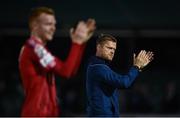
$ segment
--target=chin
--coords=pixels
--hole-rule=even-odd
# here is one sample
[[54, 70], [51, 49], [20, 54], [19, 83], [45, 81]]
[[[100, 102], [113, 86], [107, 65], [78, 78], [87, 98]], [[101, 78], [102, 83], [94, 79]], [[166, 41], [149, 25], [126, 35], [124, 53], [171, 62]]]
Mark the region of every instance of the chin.
[[49, 41], [53, 39], [53, 35], [46, 35], [46, 37]]
[[112, 58], [106, 58], [106, 60], [111, 61], [112, 61]]
[[47, 41], [52, 41], [53, 39], [52, 38]]
[[113, 59], [114, 58], [110, 58], [109, 61], [112, 61]]
[[52, 41], [53, 39], [53, 37], [48, 37], [47, 39], [48, 41]]

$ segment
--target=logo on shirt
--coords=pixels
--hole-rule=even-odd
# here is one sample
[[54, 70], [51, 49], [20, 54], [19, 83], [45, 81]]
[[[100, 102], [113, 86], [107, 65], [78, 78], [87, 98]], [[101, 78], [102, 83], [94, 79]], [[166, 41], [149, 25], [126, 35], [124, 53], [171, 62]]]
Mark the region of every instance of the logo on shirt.
[[36, 44], [34, 50], [38, 57], [39, 57], [41, 65], [44, 67], [51, 66], [49, 67], [54, 67], [55, 65], [54, 56], [50, 55], [52, 54], [48, 52], [42, 45], [38, 44]]

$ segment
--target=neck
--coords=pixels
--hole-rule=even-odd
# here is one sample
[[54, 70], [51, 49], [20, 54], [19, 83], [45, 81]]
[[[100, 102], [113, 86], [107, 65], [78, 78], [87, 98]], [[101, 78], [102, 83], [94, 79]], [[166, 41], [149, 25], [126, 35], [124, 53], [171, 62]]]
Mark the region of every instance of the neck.
[[95, 56], [103, 60], [108, 63], [112, 63], [110, 62], [112, 61], [105, 58], [102, 58], [104, 57], [99, 54], [97, 52]]
[[39, 37], [39, 36], [34, 33], [31, 33], [31, 37], [34, 37], [36, 40], [44, 45], [46, 45], [47, 42]]
[[98, 57], [102, 58], [101, 57], [101, 56], [97, 51], [95, 56]]

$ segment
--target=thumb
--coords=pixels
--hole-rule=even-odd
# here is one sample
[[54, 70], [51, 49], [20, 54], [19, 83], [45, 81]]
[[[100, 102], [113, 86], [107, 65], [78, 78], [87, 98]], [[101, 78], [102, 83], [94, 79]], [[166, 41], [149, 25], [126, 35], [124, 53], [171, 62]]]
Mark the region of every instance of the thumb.
[[74, 28], [71, 28], [70, 31], [70, 35], [72, 35], [74, 31]]
[[133, 59], [135, 60], [136, 56], [135, 52], [133, 55]]

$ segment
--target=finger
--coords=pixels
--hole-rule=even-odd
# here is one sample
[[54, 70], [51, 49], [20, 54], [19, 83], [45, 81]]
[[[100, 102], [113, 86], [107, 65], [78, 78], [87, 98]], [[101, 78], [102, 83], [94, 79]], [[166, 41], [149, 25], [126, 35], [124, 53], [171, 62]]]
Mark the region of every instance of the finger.
[[92, 37], [93, 33], [92, 31], [91, 33], [89, 33], [86, 39], [87, 40], [88, 40]]
[[153, 52], [149, 51], [147, 54], [149, 60], [152, 60], [154, 55]]
[[149, 61], [152, 61], [154, 59], [153, 55], [150, 59], [149, 57]]
[[88, 26], [89, 32], [90, 32], [94, 31], [96, 28], [96, 24], [95, 26], [96, 23], [94, 19], [88, 19], [87, 23], [86, 21], [87, 28]]
[[142, 58], [146, 58], [146, 51], [144, 49], [143, 52], [141, 56]]
[[135, 60], [136, 56], [135, 52], [134, 54], [133, 52], [133, 60]]
[[153, 54], [153, 52], [149, 51], [147, 53], [148, 56], [152, 56]]
[[79, 21], [79, 22], [77, 26], [76, 31], [80, 30], [82, 28], [86, 27], [86, 25], [84, 21]]
[[95, 25], [96, 21], [95, 23], [95, 20], [90, 18], [91, 19], [88, 19], [86, 23], [87, 25], [88, 26]]
[[88, 29], [85, 23], [86, 22], [80, 21], [78, 24], [77, 28], [75, 30], [75, 34], [79, 35], [83, 35], [83, 36], [87, 35], [88, 31]]
[[151, 57], [151, 53], [152, 52], [148, 51], [145, 56], [146, 59], [150, 59]]
[[144, 55], [144, 50], [141, 50], [137, 57], [138, 58], [142, 58], [143, 53]]
[[74, 32], [74, 28], [71, 28], [70, 30], [70, 34], [73, 34]]

